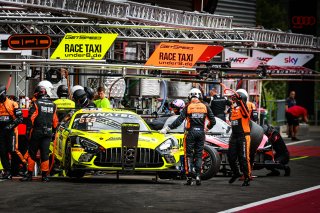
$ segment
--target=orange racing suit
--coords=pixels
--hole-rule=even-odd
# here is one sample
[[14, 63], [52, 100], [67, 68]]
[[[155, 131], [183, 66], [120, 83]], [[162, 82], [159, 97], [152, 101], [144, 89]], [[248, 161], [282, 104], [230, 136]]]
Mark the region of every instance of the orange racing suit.
[[205, 135], [205, 122], [207, 118], [209, 121], [206, 128], [210, 129], [214, 126], [216, 122], [213, 114], [209, 106], [203, 103], [198, 99], [193, 98], [189, 104], [182, 110], [180, 115], [172, 124], [168, 126], [171, 130], [181, 125], [186, 118], [186, 133], [184, 139], [184, 163], [186, 174], [189, 178], [193, 172], [197, 176], [199, 176], [201, 172], [202, 160], [202, 155], [204, 147]]
[[[4, 102], [0, 104], [0, 154], [1, 162], [5, 172], [9, 174], [14, 173], [13, 175], [17, 175], [18, 171], [18, 167], [19, 159], [17, 153], [21, 153], [17, 150], [18, 146], [18, 133], [17, 128], [18, 124], [22, 122], [23, 118], [21, 109], [19, 108], [17, 103], [7, 98], [6, 98]], [[11, 164], [9, 158], [9, 152], [11, 156]]]
[[239, 161], [240, 167], [246, 179], [251, 177], [250, 151], [250, 116], [247, 108], [245, 104], [243, 104], [242, 100], [236, 100], [232, 106], [231, 109], [230, 122], [231, 120], [232, 134], [229, 143], [228, 156], [228, 160], [232, 171], [234, 176], [240, 176], [239, 167], [238, 169], [237, 160]]
[[56, 112], [56, 105], [50, 100], [45, 97], [42, 97], [33, 101], [31, 106], [29, 112], [27, 127], [29, 134], [29, 146], [28, 151], [29, 155], [28, 162], [28, 171], [31, 172], [35, 169], [34, 168], [37, 152], [40, 148], [41, 164], [41, 170], [43, 174], [49, 171], [49, 148], [51, 140], [56, 131], [58, 124], [58, 118]]

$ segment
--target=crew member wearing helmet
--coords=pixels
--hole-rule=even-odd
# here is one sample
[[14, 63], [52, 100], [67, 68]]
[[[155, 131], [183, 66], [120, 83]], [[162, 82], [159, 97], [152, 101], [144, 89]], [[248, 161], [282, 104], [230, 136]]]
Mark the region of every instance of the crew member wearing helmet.
[[54, 91], [54, 88], [51, 82], [47, 80], [42, 80], [44, 81], [39, 82], [38, 86], [41, 86], [45, 88], [46, 90], [46, 95], [47, 95], [51, 98], [56, 97], [56, 95]]
[[27, 124], [27, 133], [29, 137], [29, 146], [28, 151], [29, 155], [28, 162], [28, 172], [25, 177], [22, 178], [21, 181], [32, 181], [32, 176], [34, 169], [36, 158], [37, 152], [40, 148], [42, 179], [43, 182], [48, 182], [49, 180], [47, 176], [49, 169], [49, 148], [51, 140], [55, 135], [58, 124], [58, 118], [56, 112], [56, 105], [52, 101], [47, 98], [47, 93], [46, 89], [42, 86], [37, 86], [34, 92], [34, 96], [36, 100], [32, 102], [29, 112]]
[[[0, 156], [2, 165], [4, 170], [3, 179], [12, 179], [12, 172], [18, 172], [16, 167], [19, 159], [17, 153], [15, 152], [18, 146], [17, 139], [17, 126], [23, 121], [22, 112], [17, 103], [7, 98], [6, 93], [6, 88], [4, 85], [0, 85]], [[9, 158], [9, 152], [11, 155], [11, 164]]]
[[280, 176], [280, 172], [276, 169], [280, 169], [285, 171], [284, 177], [285, 176], [290, 176], [291, 169], [290, 168], [287, 164], [288, 164], [290, 157], [289, 152], [283, 139], [280, 134], [276, 129], [271, 126], [267, 125], [263, 125], [264, 134], [268, 137], [268, 141], [272, 143], [272, 147], [275, 153], [274, 160], [277, 164], [276, 168], [272, 167], [265, 167], [270, 170], [272, 171], [266, 175], [269, 176]]
[[73, 94], [73, 98], [75, 102], [76, 106], [76, 108], [94, 108], [96, 107], [95, 103], [92, 102], [87, 96], [87, 94], [84, 89], [77, 89]]
[[66, 85], [60, 85], [57, 89], [57, 94], [59, 99], [55, 100], [54, 102], [56, 105], [57, 109], [57, 113], [59, 120], [60, 122], [70, 110], [75, 108], [75, 102], [69, 99], [68, 100], [69, 95], [68, 88]]
[[87, 97], [91, 102], [94, 98], [95, 93], [94, 90], [90, 87], [84, 87], [84, 91], [86, 92], [87, 96]]
[[[196, 183], [197, 185], [201, 185], [201, 178], [202, 154], [204, 147], [205, 136], [205, 132], [212, 128], [216, 122], [213, 114], [209, 106], [203, 103], [200, 99], [202, 99], [202, 95], [200, 89], [194, 88], [190, 90], [188, 97], [190, 101], [187, 105], [181, 112], [179, 117], [171, 124], [163, 128], [160, 133], [166, 134], [170, 130], [175, 128], [181, 125], [184, 120], [186, 120], [186, 130], [187, 132], [184, 139], [184, 144], [185, 154], [184, 158], [185, 160], [184, 164], [187, 177], [187, 181], [186, 185], [192, 185], [192, 175], [195, 175]], [[206, 126], [206, 119], [210, 120]]]
[[250, 115], [248, 109], [246, 105], [248, 94], [245, 89], [239, 89], [231, 98], [233, 103], [231, 107], [230, 121], [231, 123], [232, 132], [229, 143], [228, 155], [228, 159], [233, 175], [229, 181], [229, 183], [233, 183], [238, 177], [241, 177], [238, 166], [238, 160], [245, 178], [242, 186], [249, 186], [251, 176], [250, 151]]
[[173, 101], [170, 104], [170, 108], [172, 109], [174, 114], [176, 115], [180, 115], [180, 113], [183, 109], [185, 106], [185, 102], [181, 99], [177, 99]]

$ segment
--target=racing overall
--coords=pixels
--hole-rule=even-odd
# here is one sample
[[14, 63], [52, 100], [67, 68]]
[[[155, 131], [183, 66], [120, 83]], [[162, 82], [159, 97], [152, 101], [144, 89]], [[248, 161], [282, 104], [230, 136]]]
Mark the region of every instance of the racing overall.
[[[230, 138], [229, 144], [228, 155], [228, 160], [234, 177], [240, 176], [237, 160], [239, 161], [240, 167], [243, 173], [245, 178], [248, 179], [251, 177], [250, 150], [250, 117], [248, 111], [246, 107], [240, 99], [232, 105], [231, 110], [231, 114], [230, 118], [232, 130], [232, 134]], [[230, 183], [234, 181], [233, 179]]]
[[[290, 170], [287, 165], [289, 161], [290, 157], [290, 155], [285, 143], [279, 132], [272, 127], [270, 127], [271, 129], [270, 133], [268, 135], [267, 133], [268, 141], [271, 142], [273, 149], [275, 153], [274, 157], [274, 161], [279, 164], [275, 167], [278, 169], [285, 170], [285, 174], [286, 176], [290, 175]], [[267, 169], [274, 171], [274, 169], [272, 168], [268, 168], [267, 166]]]
[[51, 140], [56, 131], [58, 124], [58, 118], [56, 112], [56, 105], [50, 100], [45, 97], [41, 97], [33, 102], [29, 111], [27, 127], [29, 134], [30, 138], [28, 152], [29, 152], [28, 165], [28, 176], [30, 181], [30, 174], [32, 178], [36, 159], [37, 152], [40, 148], [41, 167], [42, 175], [43, 178], [46, 178], [47, 173], [49, 170], [49, 148]]
[[197, 98], [193, 98], [189, 104], [182, 110], [180, 115], [168, 128], [173, 129], [181, 125], [181, 124], [186, 118], [186, 132], [184, 140], [184, 164], [187, 177], [191, 177], [192, 173], [197, 176], [200, 176], [201, 172], [202, 160], [202, 155], [204, 147], [205, 135], [205, 122], [207, 118], [209, 121], [206, 128], [210, 129], [214, 126], [216, 122], [213, 114], [209, 106], [203, 103]]
[[57, 113], [59, 121], [60, 121], [69, 113], [71, 109], [75, 109], [75, 102], [69, 99], [65, 98], [60, 98], [54, 101], [54, 102], [56, 105], [57, 109]]
[[[3, 178], [11, 179], [11, 173], [15, 173], [12, 175], [17, 175], [18, 171], [19, 158], [16, 151], [18, 147], [18, 132], [17, 128], [18, 124], [22, 122], [23, 118], [21, 109], [19, 108], [17, 103], [5, 97], [5, 101], [0, 103], [0, 156], [2, 165], [4, 169], [5, 174]], [[10, 165], [9, 152], [11, 156], [11, 163]]]

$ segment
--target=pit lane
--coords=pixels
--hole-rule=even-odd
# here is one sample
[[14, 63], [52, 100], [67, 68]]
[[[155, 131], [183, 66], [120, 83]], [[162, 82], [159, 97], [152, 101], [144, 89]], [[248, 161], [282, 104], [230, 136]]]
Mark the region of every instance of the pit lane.
[[[120, 180], [117, 180], [115, 174], [87, 177], [79, 180], [66, 178], [52, 178], [50, 183], [43, 183], [38, 181], [28, 182], [21, 182], [16, 179], [9, 181], [4, 181], [0, 182], [0, 189], [2, 193], [2, 197], [0, 201], [0, 212], [79, 212], [183, 212], [216, 212], [225, 210], [277, 196], [315, 186], [320, 184], [320, 164], [319, 149], [320, 137], [318, 128], [311, 132], [308, 137], [300, 138], [304, 140], [311, 140], [304, 143], [298, 143], [287, 146], [290, 147], [301, 146], [301, 151], [305, 150], [304, 148], [310, 146], [316, 147], [318, 155], [311, 156], [307, 156], [308, 152], [303, 152], [300, 156], [298, 151], [289, 163], [292, 172], [290, 177], [283, 177], [283, 170], [280, 177], [266, 177], [267, 170], [254, 171], [253, 175], [257, 176], [251, 183], [251, 187], [241, 187], [241, 181], [231, 184], [227, 184], [229, 177], [215, 177], [207, 181], [203, 181], [201, 186], [183, 186], [184, 180], [159, 180], [155, 183], [154, 176], [134, 176], [120, 175]], [[291, 144], [291, 140], [285, 138], [286, 143]]]

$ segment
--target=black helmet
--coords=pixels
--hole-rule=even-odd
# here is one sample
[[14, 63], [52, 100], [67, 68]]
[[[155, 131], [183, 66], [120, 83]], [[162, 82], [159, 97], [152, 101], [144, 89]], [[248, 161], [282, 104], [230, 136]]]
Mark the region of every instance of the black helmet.
[[6, 98], [6, 87], [4, 85], [0, 85], [0, 101], [1, 103], [5, 102]]
[[43, 97], [48, 94], [47, 93], [47, 92], [45, 87], [43, 86], [37, 86], [34, 91], [34, 97], [38, 99], [39, 98]]
[[67, 99], [68, 95], [68, 87], [65, 85], [60, 85], [57, 89], [57, 94], [59, 98], [64, 97], [66, 97]]
[[75, 101], [78, 105], [82, 107], [87, 105], [88, 104], [88, 100], [87, 95], [85, 91], [81, 89], [76, 90], [73, 94], [73, 97]]
[[273, 131], [273, 127], [267, 124], [266, 124], [262, 126], [264, 127], [263, 128], [264, 134], [268, 136], [269, 137], [271, 133], [272, 135]]
[[87, 95], [87, 98], [91, 100], [94, 98], [94, 93], [95, 93], [93, 89], [90, 87], [84, 87], [84, 89]]

